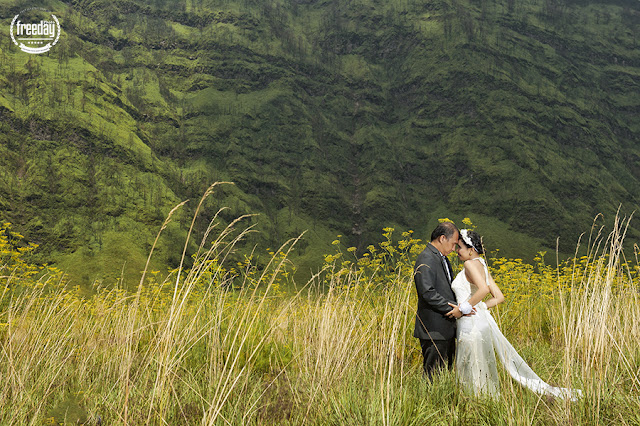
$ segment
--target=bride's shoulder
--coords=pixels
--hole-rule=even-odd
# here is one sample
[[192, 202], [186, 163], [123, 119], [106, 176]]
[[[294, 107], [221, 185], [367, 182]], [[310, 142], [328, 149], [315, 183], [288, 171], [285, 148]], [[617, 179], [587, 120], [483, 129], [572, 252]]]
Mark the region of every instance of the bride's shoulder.
[[484, 269], [484, 265], [480, 262], [476, 261], [473, 259], [469, 259], [464, 262], [464, 268], [466, 276], [471, 280], [474, 275], [479, 279], [485, 275]]
[[476, 270], [483, 269], [483, 265], [480, 262], [474, 261], [476, 259], [469, 259], [464, 262], [464, 268], [470, 270]]

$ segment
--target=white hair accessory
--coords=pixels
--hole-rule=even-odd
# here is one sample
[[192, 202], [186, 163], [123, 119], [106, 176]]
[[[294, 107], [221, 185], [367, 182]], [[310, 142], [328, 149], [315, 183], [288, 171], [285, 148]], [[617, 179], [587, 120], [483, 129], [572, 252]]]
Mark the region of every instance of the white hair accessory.
[[468, 230], [466, 229], [462, 229], [460, 232], [460, 234], [463, 240], [467, 246], [473, 248], [477, 251], [478, 251], [475, 247], [471, 240], [470, 236], [468, 234]]

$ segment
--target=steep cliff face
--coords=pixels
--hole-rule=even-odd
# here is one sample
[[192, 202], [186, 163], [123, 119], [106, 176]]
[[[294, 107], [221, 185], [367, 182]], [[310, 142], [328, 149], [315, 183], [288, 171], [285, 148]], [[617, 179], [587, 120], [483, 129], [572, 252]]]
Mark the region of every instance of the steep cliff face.
[[[622, 202], [624, 212], [638, 207], [640, 180], [640, 49], [640, 8], [636, 2], [490, 1], [355, 0], [351, 1], [76, 1], [46, 3], [59, 16], [64, 36], [47, 55], [29, 55], [17, 50], [9, 37], [0, 38], [0, 150], [0, 207], [3, 219], [11, 221], [31, 240], [41, 244], [41, 260], [57, 261], [85, 281], [119, 274], [122, 264], [131, 278], [138, 272], [162, 219], [179, 200], [198, 197], [212, 181], [229, 180], [236, 183], [210, 202], [198, 227], [201, 231], [218, 207], [228, 205], [224, 221], [243, 213], [262, 213], [256, 220], [261, 231], [249, 242], [273, 246], [310, 229], [298, 251], [303, 267], [310, 267], [337, 233], [349, 244], [362, 248], [377, 239], [382, 227], [412, 228], [424, 236], [439, 217], [471, 217], [487, 235], [489, 244], [525, 256], [554, 245], [559, 235], [562, 250], [570, 253], [580, 232], [587, 230], [598, 211], [611, 216]], [[177, 217], [158, 251], [157, 268], [177, 263], [187, 213]], [[0, 6], [6, 27], [23, 5], [17, 2]]]

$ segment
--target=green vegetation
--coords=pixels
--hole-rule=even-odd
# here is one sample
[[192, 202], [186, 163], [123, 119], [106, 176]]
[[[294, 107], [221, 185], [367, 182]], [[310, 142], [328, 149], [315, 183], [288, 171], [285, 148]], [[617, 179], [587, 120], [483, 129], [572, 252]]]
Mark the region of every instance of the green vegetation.
[[620, 250], [628, 223], [618, 223], [607, 239], [593, 233], [588, 255], [556, 269], [545, 265], [541, 256], [534, 267], [517, 259], [491, 258], [491, 271], [508, 300], [492, 312], [505, 334], [539, 376], [555, 385], [581, 388], [585, 396], [576, 403], [538, 396], [502, 375], [500, 396], [493, 400], [464, 394], [452, 372], [445, 372], [428, 384], [422, 377], [420, 347], [412, 335], [416, 303], [411, 261], [425, 244], [407, 231], [396, 245], [391, 243], [393, 229], [385, 229], [385, 242], [369, 247], [362, 257], [354, 257], [355, 248], [325, 256], [323, 270], [294, 294], [287, 294], [279, 287], [291, 279], [290, 249], [300, 241], [289, 241], [274, 252], [268, 266], [260, 271], [249, 262], [234, 264], [228, 255], [243, 244], [243, 221], [225, 229], [217, 219], [204, 239], [191, 268], [175, 270], [165, 281], [149, 270], [135, 291], [100, 288], [91, 295], [83, 295], [80, 288], [65, 287], [60, 270], [35, 267], [24, 258], [31, 250], [20, 250], [21, 236], [4, 223], [0, 237], [0, 371], [3, 379], [0, 395], [0, 424], [153, 424], [449, 424], [453, 421], [468, 424], [637, 424], [640, 420], [640, 379], [636, 368], [640, 363], [640, 315], [638, 265], [626, 263]]
[[[220, 217], [227, 223], [240, 214], [260, 213], [252, 220], [260, 231], [247, 237], [263, 251], [308, 230], [293, 255], [306, 277], [338, 233], [361, 255], [387, 225], [425, 237], [439, 217], [471, 217], [486, 230], [489, 248], [508, 247], [510, 255], [531, 259], [539, 250], [554, 250], [559, 235], [561, 252], [571, 254], [579, 234], [599, 211], [610, 221], [621, 202], [625, 212], [640, 206], [640, 151], [638, 141], [640, 102], [640, 9], [636, 1], [500, 0], [383, 0], [205, 0], [165, 1], [47, 0], [42, 5], [58, 14], [64, 32], [60, 41], [48, 54], [35, 56], [20, 52], [7, 36], [0, 39], [0, 215], [39, 247], [37, 261], [60, 265], [82, 286], [123, 278], [127, 286], [135, 286], [157, 228], [173, 205], [202, 193], [212, 181], [236, 182], [207, 204], [195, 227], [201, 233], [220, 206], [230, 206]], [[178, 216], [158, 248], [153, 267], [162, 270], [178, 266], [175, 247], [183, 240], [188, 219]], [[26, 2], [0, 1], [5, 28]], [[633, 243], [640, 235], [634, 226], [627, 239]]]

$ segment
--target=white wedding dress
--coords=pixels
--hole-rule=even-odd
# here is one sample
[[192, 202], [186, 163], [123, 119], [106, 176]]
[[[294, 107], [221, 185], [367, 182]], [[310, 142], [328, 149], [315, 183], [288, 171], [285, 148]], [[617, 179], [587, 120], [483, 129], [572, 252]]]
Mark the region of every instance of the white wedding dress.
[[[475, 306], [476, 314], [472, 316], [466, 316], [457, 320], [457, 339], [455, 365], [458, 376], [465, 389], [476, 395], [484, 394], [495, 396], [499, 395], [499, 382], [497, 369], [496, 354], [511, 376], [522, 385], [537, 393], [551, 395], [557, 397], [575, 399], [581, 395], [581, 391], [551, 386], [538, 377], [520, 356], [498, 328], [497, 324], [484, 303], [480, 302]], [[456, 277], [451, 285], [459, 304], [468, 300], [477, 290], [477, 286], [467, 281], [464, 269]], [[490, 287], [490, 281], [486, 261], [482, 258], [477, 258], [484, 266], [487, 283]]]

